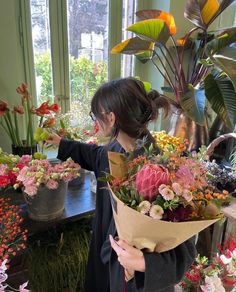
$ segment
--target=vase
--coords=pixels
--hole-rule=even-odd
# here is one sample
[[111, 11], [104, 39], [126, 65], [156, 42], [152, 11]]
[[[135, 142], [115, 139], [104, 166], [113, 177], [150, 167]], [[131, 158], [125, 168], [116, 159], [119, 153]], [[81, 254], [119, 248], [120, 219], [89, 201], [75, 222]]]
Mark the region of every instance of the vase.
[[12, 154], [15, 155], [20, 155], [18, 156], [27, 155], [32, 155], [37, 152], [37, 145], [31, 146], [20, 146], [12, 145]]
[[65, 201], [65, 197], [67, 192], [68, 183], [64, 182], [65, 181], [60, 181], [57, 189], [49, 189], [43, 185], [39, 186], [36, 196], [31, 197], [26, 194], [24, 194], [25, 199], [28, 205], [28, 209], [29, 217], [34, 220], [39, 221], [48, 221], [53, 220], [62, 216], [64, 208]]
[[189, 142], [187, 150], [190, 151], [198, 151], [198, 150], [201, 146], [202, 145], [208, 145], [209, 143], [209, 133], [208, 129], [207, 124], [205, 126], [201, 126], [199, 125], [187, 116], [184, 113], [181, 109], [176, 109], [172, 111], [170, 119], [170, 128], [168, 134], [173, 136], [180, 137], [183, 139], [187, 139]]
[[95, 175], [94, 172], [90, 172], [90, 187], [91, 193], [92, 191], [95, 195], [96, 194], [97, 188], [97, 180]]

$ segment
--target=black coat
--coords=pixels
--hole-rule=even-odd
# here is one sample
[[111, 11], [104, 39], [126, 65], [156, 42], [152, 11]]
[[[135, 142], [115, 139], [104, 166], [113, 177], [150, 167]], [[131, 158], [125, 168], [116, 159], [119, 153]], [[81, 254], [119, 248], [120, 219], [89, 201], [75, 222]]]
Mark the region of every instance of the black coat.
[[[123, 267], [118, 263], [116, 254], [112, 249], [108, 238], [109, 234], [116, 236], [116, 231], [115, 224], [113, 219], [109, 193], [107, 189], [104, 189], [105, 184], [98, 181], [96, 201], [96, 208], [93, 229], [93, 233], [90, 247], [87, 272], [86, 275], [86, 292], [142, 292], [172, 292], [174, 284], [178, 283], [190, 266], [195, 258], [196, 252], [195, 246], [193, 240], [189, 240], [170, 251], [162, 253], [144, 253], [145, 263], [146, 269], [145, 273], [136, 272], [134, 279], [125, 284]], [[76, 162], [80, 164], [82, 168], [95, 172], [96, 177], [104, 176], [104, 173], [109, 171], [107, 151], [124, 152], [120, 144], [115, 141], [106, 146], [101, 146], [93, 145], [62, 139], [59, 146], [58, 158], [65, 161], [69, 156]]]

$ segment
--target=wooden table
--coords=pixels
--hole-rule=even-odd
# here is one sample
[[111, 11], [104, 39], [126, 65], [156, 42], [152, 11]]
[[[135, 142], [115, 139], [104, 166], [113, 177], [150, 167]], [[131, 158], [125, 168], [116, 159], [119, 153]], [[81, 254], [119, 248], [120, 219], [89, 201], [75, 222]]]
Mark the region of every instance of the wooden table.
[[4, 193], [1, 192], [1, 196], [6, 196], [11, 198], [13, 204], [20, 205], [23, 210], [23, 214], [24, 220], [22, 227], [26, 227], [29, 231], [29, 234], [34, 234], [41, 231], [47, 230], [48, 228], [56, 226], [60, 224], [72, 221], [76, 221], [82, 218], [93, 214], [95, 209], [95, 195], [90, 189], [90, 174], [86, 172], [85, 176], [85, 180], [83, 184], [79, 187], [68, 187], [68, 192], [65, 201], [65, 208], [62, 216], [52, 221], [41, 222], [30, 219], [27, 212], [27, 206], [24, 200], [23, 194], [11, 190], [11, 191]]

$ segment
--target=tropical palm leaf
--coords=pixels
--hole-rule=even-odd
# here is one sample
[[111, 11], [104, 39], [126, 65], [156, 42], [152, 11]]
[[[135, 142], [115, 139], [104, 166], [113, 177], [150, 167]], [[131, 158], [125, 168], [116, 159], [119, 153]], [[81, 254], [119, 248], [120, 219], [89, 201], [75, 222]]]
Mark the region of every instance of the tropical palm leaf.
[[195, 88], [190, 85], [189, 86], [189, 91], [182, 96], [181, 101], [181, 106], [183, 109], [186, 115], [193, 120], [198, 124], [202, 126], [204, 126], [206, 121], [205, 118], [205, 94], [203, 89], [201, 89]]
[[128, 27], [127, 30], [132, 32], [139, 36], [141, 38], [150, 42], [152, 42], [164, 44], [166, 43], [170, 36], [170, 31], [165, 21], [164, 21], [160, 19], [148, 19], [136, 23]]
[[154, 19], [161, 19], [165, 21], [169, 28], [170, 34], [173, 35], [175, 34], [177, 30], [176, 27], [173, 15], [164, 11], [151, 9], [152, 10], [141, 10], [136, 12], [136, 16], [137, 16], [139, 20]]
[[204, 80], [204, 84], [206, 97], [210, 103], [212, 108], [219, 116], [230, 129], [232, 129], [236, 122], [236, 93], [234, 89], [231, 81], [225, 78], [216, 78], [210, 73]]
[[135, 37], [126, 40], [118, 44], [114, 47], [112, 48], [111, 52], [114, 53], [131, 54], [135, 54], [142, 53], [145, 51], [152, 51], [154, 48], [154, 43], [140, 39], [139, 37]]
[[186, 4], [185, 9], [184, 16], [188, 19], [195, 25], [198, 27], [203, 28], [201, 29], [206, 30], [213, 21], [226, 9], [229, 5], [235, 1], [236, 0], [188, 0]]

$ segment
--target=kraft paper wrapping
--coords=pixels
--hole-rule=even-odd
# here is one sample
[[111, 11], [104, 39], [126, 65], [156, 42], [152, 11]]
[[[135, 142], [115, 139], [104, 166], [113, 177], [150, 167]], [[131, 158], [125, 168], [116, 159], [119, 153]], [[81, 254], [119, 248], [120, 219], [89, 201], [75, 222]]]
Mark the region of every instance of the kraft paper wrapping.
[[[220, 219], [182, 222], [170, 222], [154, 219], [135, 210], [127, 206], [115, 196], [115, 195], [110, 188], [113, 214], [119, 238], [123, 239], [129, 244], [139, 249], [146, 249], [151, 252], [155, 251], [158, 252], [164, 252], [174, 248], [198, 233]], [[108, 154], [111, 175], [118, 178], [121, 178], [125, 176], [127, 172], [127, 167], [124, 165], [125, 161], [122, 154], [118, 153], [110, 152]]]

